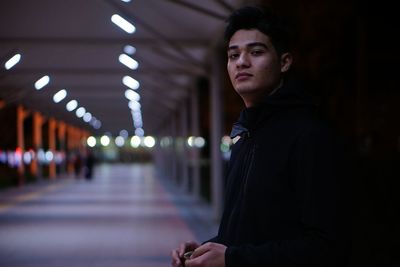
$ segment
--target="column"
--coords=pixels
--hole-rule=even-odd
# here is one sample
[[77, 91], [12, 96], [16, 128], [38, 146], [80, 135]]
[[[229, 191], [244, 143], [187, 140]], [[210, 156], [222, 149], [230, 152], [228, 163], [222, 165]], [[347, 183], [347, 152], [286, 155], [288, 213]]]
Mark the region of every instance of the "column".
[[23, 185], [25, 181], [24, 176], [25, 169], [23, 160], [24, 144], [24, 125], [25, 113], [24, 108], [20, 105], [18, 106], [17, 107], [17, 145], [16, 152], [19, 158], [20, 162], [18, 166], [18, 185], [22, 186]]
[[171, 129], [171, 133], [172, 141], [170, 153], [171, 153], [171, 175], [172, 179], [176, 182], [178, 181], [178, 162], [177, 158], [178, 154], [177, 145], [177, 140], [178, 136], [177, 135], [176, 119], [176, 115], [177, 114], [173, 113], [171, 121], [171, 126], [170, 124]]
[[33, 158], [30, 167], [31, 174], [41, 179], [42, 175], [41, 168], [40, 169], [38, 165], [39, 165], [37, 157], [39, 149], [43, 148], [42, 147], [42, 127], [44, 119], [40, 113], [38, 112], [33, 112], [33, 136], [32, 134], [33, 142], [33, 149], [35, 153], [36, 156]]
[[186, 142], [188, 135], [188, 108], [187, 101], [185, 98], [182, 102], [180, 109], [180, 127], [181, 144], [180, 153], [181, 161], [180, 159], [181, 165], [180, 164], [181, 182], [181, 187], [184, 193], [185, 192], [189, 191], [189, 180], [188, 157], [188, 151], [187, 147]]
[[[56, 148], [56, 123], [55, 119], [51, 118], [50, 118], [48, 122], [49, 124], [48, 131], [48, 135], [49, 141], [48, 139], [49, 148], [48, 148], [55, 156]], [[56, 166], [54, 158], [53, 160], [49, 162], [49, 177], [50, 179], [54, 179], [56, 176]]]
[[[192, 160], [191, 164], [192, 168], [192, 175], [193, 185], [192, 190], [193, 194], [196, 198], [200, 199], [200, 153], [199, 148], [192, 148], [191, 154], [192, 156]], [[191, 107], [191, 126], [190, 124], [192, 136], [200, 136], [199, 123], [199, 116], [198, 93], [198, 88], [194, 87], [191, 91], [190, 97]]]
[[62, 153], [63, 157], [64, 160], [61, 163], [59, 167], [60, 169], [60, 173], [64, 173], [66, 170], [66, 143], [65, 145], [66, 139], [66, 130], [67, 128], [65, 123], [63, 122], [58, 122], [58, 133], [57, 131], [58, 136], [57, 136], [59, 144], [59, 147], [56, 147], [57, 150], [61, 153]]
[[220, 144], [222, 136], [222, 100], [221, 95], [223, 83], [222, 82], [222, 60], [218, 49], [215, 49], [215, 55], [213, 58], [210, 79], [211, 112], [210, 114], [211, 132], [210, 134], [211, 138], [210, 142], [211, 160], [211, 200], [215, 218], [217, 219], [221, 216], [223, 207], [222, 201], [223, 197], [222, 182], [222, 158], [220, 150]]

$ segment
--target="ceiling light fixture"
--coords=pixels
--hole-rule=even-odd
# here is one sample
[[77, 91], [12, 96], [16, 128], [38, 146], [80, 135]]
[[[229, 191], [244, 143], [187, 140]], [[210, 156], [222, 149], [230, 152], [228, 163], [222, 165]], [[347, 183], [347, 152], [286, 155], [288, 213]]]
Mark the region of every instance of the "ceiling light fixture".
[[72, 111], [77, 108], [78, 104], [79, 103], [75, 100], [73, 100], [69, 101], [66, 105], [66, 109], [71, 112]]
[[86, 112], [86, 109], [83, 107], [81, 107], [77, 109], [76, 112], [76, 116], [79, 118], [83, 117]]
[[37, 90], [40, 90], [48, 84], [50, 80], [50, 77], [47, 75], [44, 76], [38, 80], [36, 81], [34, 85]]
[[93, 127], [96, 129], [100, 129], [102, 125], [101, 121], [97, 120], [93, 123]]
[[53, 100], [56, 104], [57, 103], [61, 102], [67, 95], [67, 91], [64, 89], [63, 89], [59, 91], [55, 94], [54, 93]]
[[123, 50], [126, 54], [131, 55], [132, 55], [136, 52], [136, 48], [130, 45], [125, 45], [127, 46], [124, 46]]
[[8, 60], [5, 64], [5, 66], [4, 64], [6, 70], [8, 70], [12, 68], [14, 66], [20, 61], [21, 57], [21, 55], [20, 54], [16, 54]]
[[87, 139], [87, 144], [89, 147], [93, 147], [95, 146], [97, 142], [96, 143], [96, 138], [93, 136], [89, 136]]
[[138, 62], [129, 56], [125, 54], [121, 54], [119, 57], [119, 62], [123, 64], [129, 68], [133, 70], [135, 70], [137, 69], [139, 65]]
[[111, 20], [112, 22], [125, 31], [130, 34], [134, 33], [136, 29], [134, 25], [119, 15], [118, 14], [114, 14], [113, 16], [112, 14]]
[[144, 135], [144, 130], [141, 128], [137, 128], [135, 131], [135, 135], [138, 136], [139, 136], [143, 137]]
[[140, 146], [141, 142], [141, 138], [137, 135], [133, 136], [132, 136], [130, 140], [130, 143], [133, 148], [138, 148]]
[[110, 139], [107, 135], [103, 135], [100, 139], [100, 141], [101, 145], [105, 146], [105, 147], [109, 145], [110, 143]]
[[91, 113], [87, 112], [86, 112], [83, 117], [83, 119], [84, 121], [89, 123], [91, 121], [92, 117]]
[[120, 136], [117, 136], [114, 141], [117, 146], [120, 147], [124, 146], [125, 142], [125, 141], [124, 137]]
[[122, 80], [123, 84], [130, 88], [134, 90], [138, 89], [140, 85], [138, 81], [133, 78], [129, 76], [124, 76]]
[[125, 96], [128, 100], [135, 101], [140, 101], [140, 95], [136, 92], [130, 89], [127, 89], [125, 92]]
[[128, 105], [131, 110], [134, 111], [140, 111], [141, 107], [140, 103], [137, 101], [129, 101]]

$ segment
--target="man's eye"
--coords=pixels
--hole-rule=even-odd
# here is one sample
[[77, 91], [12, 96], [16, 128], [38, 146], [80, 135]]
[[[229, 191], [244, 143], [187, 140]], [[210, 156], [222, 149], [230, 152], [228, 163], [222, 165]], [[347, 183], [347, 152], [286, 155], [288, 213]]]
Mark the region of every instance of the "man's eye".
[[233, 54], [229, 54], [228, 57], [230, 59], [235, 59], [239, 57], [239, 54], [237, 53], [231, 53]]
[[263, 54], [265, 52], [262, 50], [254, 50], [250, 53], [253, 55], [257, 55], [255, 56]]

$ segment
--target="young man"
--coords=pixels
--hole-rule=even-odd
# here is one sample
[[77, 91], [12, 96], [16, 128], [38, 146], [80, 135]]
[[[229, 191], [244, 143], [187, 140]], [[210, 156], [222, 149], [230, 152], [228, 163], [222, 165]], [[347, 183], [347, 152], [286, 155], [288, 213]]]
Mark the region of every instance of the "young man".
[[[192, 242], [183, 243], [180, 247], [172, 251], [172, 266], [246, 267], [277, 266], [345, 266], [347, 243], [342, 221], [341, 170], [339, 160], [338, 144], [328, 126], [317, 118], [313, 102], [303, 90], [284, 79], [284, 74], [290, 69], [292, 62], [287, 32], [278, 19], [264, 10], [254, 7], [245, 7], [234, 12], [229, 19], [225, 35], [228, 45], [228, 61], [227, 68], [233, 87], [243, 100], [246, 107], [241, 113], [239, 120], [234, 124], [231, 136], [234, 142], [228, 174], [224, 212], [217, 236], [202, 245]], [[189, 251], [194, 252], [185, 260], [184, 254]]]

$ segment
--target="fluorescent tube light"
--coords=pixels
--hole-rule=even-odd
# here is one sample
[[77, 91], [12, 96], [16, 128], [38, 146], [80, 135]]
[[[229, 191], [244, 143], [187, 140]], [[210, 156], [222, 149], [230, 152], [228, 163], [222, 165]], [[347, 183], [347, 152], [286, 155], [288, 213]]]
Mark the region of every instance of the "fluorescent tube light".
[[124, 76], [122, 80], [123, 84], [130, 88], [134, 90], [138, 89], [140, 85], [138, 81], [133, 78], [129, 76]]
[[38, 80], [36, 81], [34, 85], [37, 90], [39, 90], [46, 86], [49, 82], [50, 81], [50, 77], [47, 75], [45, 76], [44, 76]]
[[119, 62], [123, 64], [129, 68], [133, 70], [135, 70], [137, 69], [139, 65], [138, 62], [129, 56], [125, 54], [121, 54], [119, 57]]
[[66, 109], [71, 112], [72, 111], [77, 108], [78, 104], [79, 103], [75, 100], [73, 100], [69, 101], [66, 105]]
[[134, 33], [136, 29], [134, 25], [119, 15], [118, 14], [114, 14], [113, 16], [112, 14], [111, 20], [112, 22], [125, 31], [130, 34]]
[[63, 89], [59, 91], [55, 94], [54, 93], [53, 100], [56, 104], [57, 103], [61, 102], [67, 95], [67, 91], [64, 89]]
[[20, 54], [16, 54], [7, 61], [4, 66], [5, 66], [5, 69], [8, 70], [10, 69], [14, 66], [20, 61], [21, 57], [21, 55]]

